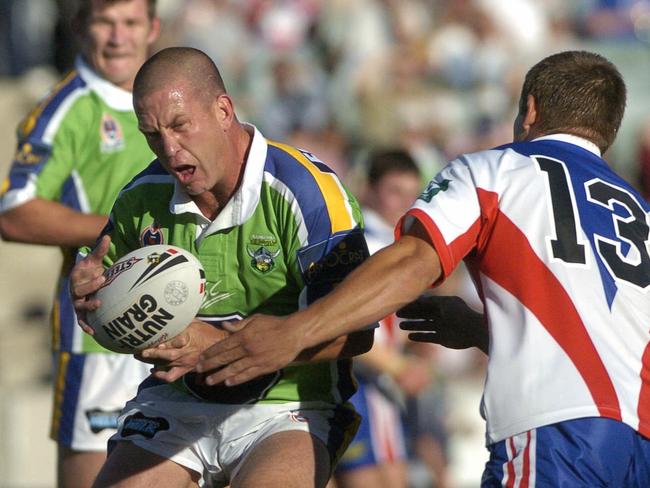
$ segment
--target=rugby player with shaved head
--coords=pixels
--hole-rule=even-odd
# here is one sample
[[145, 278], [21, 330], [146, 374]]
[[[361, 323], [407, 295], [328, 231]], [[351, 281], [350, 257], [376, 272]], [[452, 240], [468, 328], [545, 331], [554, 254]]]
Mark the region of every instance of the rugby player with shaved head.
[[137, 397], [128, 403], [120, 416], [117, 434], [111, 439], [107, 461], [97, 479], [96, 486], [163, 487], [219, 486], [246, 487], [323, 487], [358, 426], [359, 417], [347, 401], [355, 390], [349, 357], [366, 352], [372, 345], [372, 327], [302, 351], [291, 364], [234, 388], [208, 384], [193, 369], [203, 351], [238, 328], [237, 321], [255, 313], [289, 315], [327, 293], [368, 255], [357, 201], [323, 162], [307, 151], [266, 139], [254, 126], [240, 122], [216, 66], [203, 52], [188, 48], [168, 48], [157, 53], [143, 65], [134, 83], [134, 105], [140, 128], [157, 159], [126, 186], [115, 203], [99, 244], [72, 272], [72, 291], [82, 326], [90, 332], [83, 315], [100, 304], [90, 295], [103, 284], [103, 268], [134, 249], [145, 245], [141, 235], [155, 225], [162, 243], [179, 246], [193, 253], [203, 264], [206, 275], [206, 296], [195, 320], [176, 338], [137, 356], [154, 365], [152, 377], [141, 385]]

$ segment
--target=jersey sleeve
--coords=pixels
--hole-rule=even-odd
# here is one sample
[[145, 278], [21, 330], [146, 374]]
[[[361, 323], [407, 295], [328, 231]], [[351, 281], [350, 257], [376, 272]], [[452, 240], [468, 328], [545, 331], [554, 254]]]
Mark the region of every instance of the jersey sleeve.
[[473, 175], [467, 161], [461, 158], [451, 162], [432, 179], [413, 205], [402, 218], [396, 228], [396, 238], [399, 239], [412, 225], [415, 220], [419, 221], [426, 230], [431, 242], [440, 258], [442, 273], [439, 283], [447, 278], [453, 271], [462, 259], [478, 246], [483, 224], [481, 203]]
[[70, 178], [74, 165], [74, 157], [75, 132], [68, 123], [64, 114], [58, 113], [57, 118], [53, 117], [47, 105], [43, 107], [39, 106], [22, 121], [17, 130], [17, 147], [8, 176], [3, 186], [3, 191], [0, 200], [0, 212], [4, 212], [25, 203], [34, 198], [41, 198], [49, 200], [57, 200], [60, 196], [65, 182]]
[[[288, 241], [292, 243], [287, 255], [292, 256], [289, 267], [296, 281], [303, 287], [299, 299], [302, 308], [327, 293], [351, 271], [368, 257], [368, 250], [363, 233], [363, 222], [358, 202], [346, 189], [335, 174], [314, 156], [303, 151], [292, 150], [292, 156], [301, 163], [294, 172], [291, 183], [295, 199], [294, 204], [290, 206], [292, 217], [296, 222], [293, 238]], [[302, 177], [296, 178], [296, 173], [302, 173]]]

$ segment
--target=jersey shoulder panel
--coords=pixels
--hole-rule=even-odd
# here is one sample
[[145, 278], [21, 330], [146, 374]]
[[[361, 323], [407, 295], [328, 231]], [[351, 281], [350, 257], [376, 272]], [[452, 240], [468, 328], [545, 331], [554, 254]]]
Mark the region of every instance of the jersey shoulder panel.
[[322, 228], [322, 231], [331, 234], [352, 229], [357, 226], [360, 221], [360, 213], [356, 199], [349, 194], [333, 171], [325, 164], [310, 153], [287, 145], [274, 142], [269, 142], [265, 172], [277, 187], [283, 187], [287, 196], [295, 201], [300, 208], [308, 228]]
[[57, 84], [20, 123], [17, 130], [17, 135], [19, 140], [41, 141], [46, 144], [51, 144], [57, 129], [77, 99], [88, 92], [87, 84], [76, 71], [72, 71]]

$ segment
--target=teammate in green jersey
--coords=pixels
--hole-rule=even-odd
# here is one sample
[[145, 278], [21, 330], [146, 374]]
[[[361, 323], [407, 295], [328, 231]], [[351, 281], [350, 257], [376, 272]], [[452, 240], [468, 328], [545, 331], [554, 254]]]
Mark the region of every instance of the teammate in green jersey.
[[369, 350], [374, 332], [371, 328], [304, 351], [294, 364], [239, 387], [206, 386], [202, 376], [192, 371], [201, 352], [237, 328], [236, 320], [260, 312], [285, 316], [325, 294], [368, 255], [361, 228], [361, 214], [358, 204], [327, 166], [308, 152], [265, 139], [255, 127], [240, 123], [216, 67], [204, 53], [190, 48], [170, 48], [157, 53], [141, 69], [134, 84], [134, 103], [140, 127], [158, 158], [123, 190], [114, 205], [104, 235], [93, 252], [76, 265], [71, 275], [74, 302], [83, 325], [84, 313], [99, 304], [89, 295], [101, 286], [103, 268], [133, 249], [153, 243], [167, 243], [183, 247], [198, 257], [205, 267], [207, 294], [197, 317], [182, 334], [162, 346], [144, 351], [140, 357], [159, 366], [123, 410], [107, 461], [98, 478], [96, 486], [214, 486], [253, 487], [268, 486], [299, 487], [324, 486], [336, 462], [357, 429], [358, 417], [346, 401], [355, 390], [349, 357]]
[[89, 487], [105, 458], [106, 442], [115, 430], [117, 415], [126, 401], [134, 395], [138, 384], [148, 373], [141, 363], [130, 357], [107, 352], [79, 330], [68, 291], [67, 278], [78, 247], [94, 243], [107, 220], [107, 215], [119, 191], [130, 179], [150, 162], [153, 156], [137, 127], [137, 120], [133, 111], [131, 91], [135, 74], [147, 57], [149, 47], [158, 37], [159, 21], [155, 13], [155, 0], [80, 0], [74, 25], [79, 34], [82, 50], [73, 71], [63, 78], [23, 121], [18, 128], [18, 149], [0, 199], [0, 230], [3, 240], [61, 246], [64, 262], [52, 316], [54, 331], [55, 390], [51, 435], [58, 444], [58, 485], [64, 487]]

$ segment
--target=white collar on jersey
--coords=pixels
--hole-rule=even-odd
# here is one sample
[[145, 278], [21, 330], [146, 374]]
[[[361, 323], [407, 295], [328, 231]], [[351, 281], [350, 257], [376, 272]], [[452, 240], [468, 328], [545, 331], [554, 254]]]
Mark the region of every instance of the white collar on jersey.
[[170, 212], [174, 214], [187, 213], [193, 213], [200, 217], [199, 222], [209, 223], [208, 228], [203, 232], [203, 236], [214, 233], [220, 230], [243, 224], [247, 219], [251, 217], [259, 201], [267, 153], [267, 141], [255, 126], [248, 124], [243, 124], [246, 130], [253, 135], [251, 145], [245, 165], [242, 183], [233, 196], [214, 220], [210, 222], [200, 211], [198, 207], [179, 183], [175, 180], [174, 192], [169, 207]]
[[601, 153], [597, 145], [588, 140], [574, 135], [561, 133], [562, 134], [554, 134], [548, 135], [533, 139], [533, 141], [548, 140], [556, 140], [576, 145], [593, 153], [600, 157]]
[[79, 54], [75, 61], [75, 67], [83, 80], [87, 83], [88, 87], [98, 94], [106, 104], [111, 108], [118, 111], [133, 111], [132, 93], [115, 85], [98, 75], [84, 59]]

